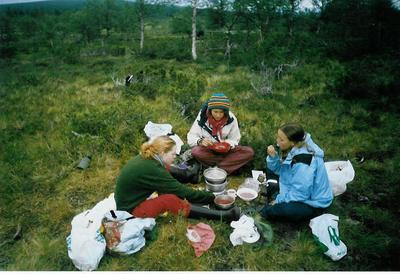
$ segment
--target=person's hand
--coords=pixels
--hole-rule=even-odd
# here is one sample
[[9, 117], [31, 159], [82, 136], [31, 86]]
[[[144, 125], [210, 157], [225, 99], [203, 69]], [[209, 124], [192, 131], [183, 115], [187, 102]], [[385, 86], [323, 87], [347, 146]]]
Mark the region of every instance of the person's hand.
[[209, 146], [213, 145], [213, 143], [211, 139], [207, 138], [203, 138], [199, 144], [202, 146], [208, 147]]
[[276, 151], [273, 145], [269, 145], [267, 148], [267, 154], [272, 157], [275, 157], [276, 155]]

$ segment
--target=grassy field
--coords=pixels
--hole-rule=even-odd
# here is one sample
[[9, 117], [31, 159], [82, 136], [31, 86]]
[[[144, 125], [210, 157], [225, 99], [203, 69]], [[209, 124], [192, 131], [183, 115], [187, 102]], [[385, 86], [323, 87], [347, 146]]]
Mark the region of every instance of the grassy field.
[[[184, 140], [199, 107], [213, 92], [222, 91], [232, 100], [232, 108], [241, 123], [242, 143], [253, 147], [257, 151], [252, 169], [264, 169], [265, 148], [274, 141], [277, 127], [285, 122], [294, 121], [300, 122], [326, 152], [326, 160], [351, 160], [357, 175], [344, 194], [335, 198], [329, 212], [340, 217], [339, 226], [341, 239], [348, 246], [348, 255], [336, 263], [323, 254], [314, 240], [307, 224], [295, 225], [271, 223], [274, 233], [273, 246], [260, 248], [254, 245], [232, 246], [228, 238], [232, 230], [228, 224], [203, 220], [215, 230], [216, 240], [210, 249], [197, 259], [185, 235], [187, 225], [200, 222], [171, 216], [158, 218], [156, 226], [158, 237], [148, 243], [140, 252], [126, 257], [104, 256], [97, 270], [104, 271], [131, 270], [192, 270], [201, 271], [230, 270], [267, 271], [344, 271], [399, 270], [399, 201], [400, 193], [398, 175], [400, 156], [398, 142], [400, 135], [398, 113], [370, 112], [365, 102], [345, 101], [330, 93], [328, 88], [341, 68], [332, 60], [319, 65], [300, 62], [267, 81], [259, 73], [243, 67], [230, 67], [200, 62], [196, 64], [171, 60], [150, 60], [127, 54], [117, 57], [104, 56], [80, 57], [78, 64], [67, 64], [31, 54], [0, 63], [0, 217], [0, 270], [75, 270], [67, 254], [65, 238], [70, 233], [72, 216], [92, 207], [114, 191], [115, 181], [121, 167], [134, 155], [145, 138], [143, 129], [147, 121], [172, 124], [175, 132]], [[128, 87], [121, 84], [128, 73], [136, 74], [143, 70], [143, 79]], [[74, 168], [79, 160], [88, 154], [92, 155], [91, 166], [84, 171]], [[231, 187], [239, 185], [247, 174], [231, 177]], [[19, 224], [22, 228], [22, 239], [15, 241], [11, 240]], [[356, 161], [361, 157], [366, 158], [362, 164]], [[243, 209], [249, 205], [241, 203]]]

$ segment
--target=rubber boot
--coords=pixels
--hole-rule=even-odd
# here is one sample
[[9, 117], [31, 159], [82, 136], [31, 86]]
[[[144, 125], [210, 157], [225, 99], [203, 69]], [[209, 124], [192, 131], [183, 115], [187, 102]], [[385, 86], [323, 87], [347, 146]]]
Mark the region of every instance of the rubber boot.
[[228, 210], [215, 210], [206, 208], [198, 205], [193, 205], [192, 203], [191, 207], [191, 211], [189, 213], [188, 218], [196, 218], [194, 219], [202, 218], [216, 220], [222, 220], [226, 222], [237, 221], [240, 217], [240, 208], [236, 206]]
[[179, 166], [171, 165], [170, 168], [170, 172], [173, 177], [180, 182], [184, 184], [189, 183], [191, 183], [196, 184], [200, 182], [200, 173], [201, 165], [196, 163], [192, 166], [194, 167], [182, 168], [177, 167]]

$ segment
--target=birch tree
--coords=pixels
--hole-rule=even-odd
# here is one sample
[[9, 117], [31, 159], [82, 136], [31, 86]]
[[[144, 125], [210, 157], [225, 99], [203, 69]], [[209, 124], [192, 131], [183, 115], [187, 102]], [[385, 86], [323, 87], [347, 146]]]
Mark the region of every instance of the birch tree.
[[137, 0], [137, 11], [139, 22], [140, 42], [140, 52], [142, 52], [144, 47], [145, 37], [145, 19], [148, 14], [147, 6], [150, 5], [159, 5], [168, 3], [168, 0]]
[[197, 59], [197, 49], [196, 45], [197, 39], [196, 25], [197, 15], [197, 8], [199, 0], [191, 0], [192, 12], [192, 58], [195, 62]]
[[192, 42], [192, 58], [195, 62], [197, 59], [197, 10], [198, 8], [202, 8], [207, 6], [208, 0], [182, 0], [178, 1], [175, 1], [175, 3], [183, 4], [184, 5], [189, 3], [192, 9], [192, 21], [191, 19], [192, 25], [192, 30], [191, 34]]
[[144, 33], [145, 29], [144, 25], [145, 7], [145, 0], [139, 0], [138, 3], [138, 12], [139, 22], [140, 40], [140, 53], [142, 53], [144, 45]]

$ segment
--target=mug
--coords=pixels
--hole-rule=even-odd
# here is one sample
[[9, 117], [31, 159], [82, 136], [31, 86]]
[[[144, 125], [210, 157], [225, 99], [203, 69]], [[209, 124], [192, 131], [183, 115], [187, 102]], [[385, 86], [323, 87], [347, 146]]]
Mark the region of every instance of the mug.
[[235, 198], [236, 196], [236, 190], [234, 189], [229, 189], [226, 191], [227, 195], [231, 196]]

